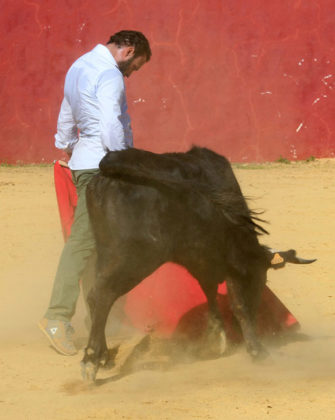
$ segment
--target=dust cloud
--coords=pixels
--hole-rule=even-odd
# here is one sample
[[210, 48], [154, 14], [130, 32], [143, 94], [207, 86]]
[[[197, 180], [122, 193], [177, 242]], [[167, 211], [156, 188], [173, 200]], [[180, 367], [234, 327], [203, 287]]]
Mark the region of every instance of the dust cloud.
[[[85, 322], [85, 307], [81, 299], [73, 322], [76, 330], [76, 345], [81, 349], [78, 355], [69, 358], [59, 355], [52, 350], [36, 325], [44, 313], [49, 299], [54, 274], [63, 243], [53, 183], [52, 167], [0, 167], [1, 250], [0, 255], [0, 364], [2, 376], [0, 387], [0, 419], [123, 419], [235, 419], [258, 418], [295, 419], [299, 416], [309, 419], [320, 418], [333, 419], [335, 410], [335, 291], [333, 259], [333, 237], [335, 229], [335, 198], [334, 194], [335, 160], [320, 160], [316, 162], [236, 167], [235, 172], [245, 195], [260, 199], [249, 203], [251, 207], [264, 209], [270, 235], [261, 238], [262, 242], [276, 249], [296, 248], [301, 257], [319, 259], [314, 264], [307, 266], [289, 266], [282, 270], [269, 272], [269, 286], [297, 318], [302, 326], [299, 330], [279, 337], [266, 337], [263, 342], [271, 355], [263, 362], [255, 363], [250, 360], [243, 345], [239, 346], [227, 357], [208, 359], [198, 359], [182, 352], [169, 358], [171, 352], [169, 348], [155, 354], [155, 363], [148, 363], [143, 354], [143, 362], [119, 375], [111, 370], [99, 371], [97, 385], [93, 387], [83, 384], [80, 377], [80, 362], [87, 337]], [[130, 331], [121, 331], [113, 323], [112, 334], [130, 336]]]

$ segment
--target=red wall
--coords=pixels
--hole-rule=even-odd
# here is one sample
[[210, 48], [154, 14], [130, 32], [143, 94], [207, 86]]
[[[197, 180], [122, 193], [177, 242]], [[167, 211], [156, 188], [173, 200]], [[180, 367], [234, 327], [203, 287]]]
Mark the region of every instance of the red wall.
[[111, 34], [121, 29], [136, 29], [144, 32], [152, 44], [153, 59], [127, 81], [128, 102], [133, 125], [136, 146], [158, 152], [187, 150], [192, 143], [212, 148], [234, 161], [255, 161], [274, 160], [282, 156], [292, 159], [302, 159], [312, 155], [316, 157], [333, 157], [335, 150], [335, 55], [335, 0], [76, 0], [3, 0], [1, 4], [0, 23], [0, 73], [1, 77], [0, 114], [0, 162], [49, 162], [61, 156], [53, 147], [53, 141], [65, 74], [70, 64], [79, 56], [100, 42], [105, 43]]

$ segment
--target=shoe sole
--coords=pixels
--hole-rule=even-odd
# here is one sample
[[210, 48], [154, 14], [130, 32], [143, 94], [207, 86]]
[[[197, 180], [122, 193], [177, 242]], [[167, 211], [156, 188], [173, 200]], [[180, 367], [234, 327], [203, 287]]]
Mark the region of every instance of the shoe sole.
[[40, 322], [37, 324], [39, 328], [47, 338], [52, 347], [59, 353], [66, 356], [72, 356], [77, 354], [78, 353], [77, 351], [74, 353], [68, 353], [57, 347], [53, 340], [49, 335], [42, 324]]

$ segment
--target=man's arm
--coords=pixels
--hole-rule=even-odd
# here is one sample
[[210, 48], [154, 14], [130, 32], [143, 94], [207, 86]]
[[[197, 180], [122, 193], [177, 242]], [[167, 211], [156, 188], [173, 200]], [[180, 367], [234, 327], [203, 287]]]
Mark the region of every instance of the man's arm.
[[106, 150], [121, 150], [133, 146], [133, 139], [129, 116], [127, 112], [127, 107], [125, 95], [124, 85], [122, 77], [117, 74], [113, 71], [109, 71], [104, 73], [99, 81], [97, 89], [97, 96], [100, 115], [100, 125], [102, 142]]
[[64, 96], [58, 119], [57, 126], [57, 132], [55, 136], [55, 144], [56, 148], [64, 150], [70, 155], [75, 144], [78, 140], [78, 131], [76, 123], [74, 121], [71, 108], [68, 102]]

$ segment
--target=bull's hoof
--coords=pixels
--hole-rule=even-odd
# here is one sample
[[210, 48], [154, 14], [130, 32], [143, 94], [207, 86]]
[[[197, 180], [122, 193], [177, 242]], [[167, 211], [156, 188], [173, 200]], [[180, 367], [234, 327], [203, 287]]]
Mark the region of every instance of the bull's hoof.
[[228, 344], [225, 332], [221, 328], [220, 331], [209, 331], [202, 341], [200, 350], [199, 355], [202, 358], [217, 358], [226, 355], [228, 347]]
[[225, 355], [228, 349], [228, 345], [226, 335], [224, 331], [219, 332], [218, 347], [219, 354], [220, 356]]
[[95, 383], [97, 373], [98, 369], [98, 366], [90, 361], [86, 363], [82, 361], [81, 364], [81, 371], [82, 377], [85, 383], [91, 384]]
[[269, 352], [261, 345], [260, 345], [255, 348], [248, 349], [248, 352], [254, 361], [261, 361], [267, 359], [269, 355]]

